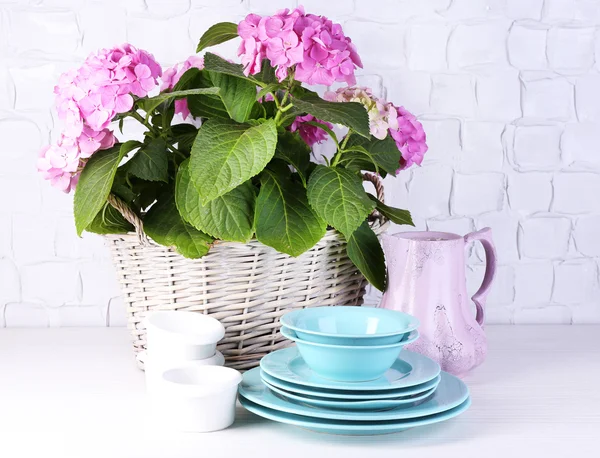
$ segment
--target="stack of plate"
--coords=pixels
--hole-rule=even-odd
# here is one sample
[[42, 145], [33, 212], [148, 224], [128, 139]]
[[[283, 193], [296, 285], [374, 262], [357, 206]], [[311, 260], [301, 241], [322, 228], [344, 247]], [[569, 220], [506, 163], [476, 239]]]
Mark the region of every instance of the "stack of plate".
[[442, 371], [437, 363], [423, 355], [403, 350], [387, 371], [380, 377], [374, 380], [355, 382], [334, 380], [320, 376], [308, 365], [296, 346], [273, 352], [262, 359], [260, 366], [245, 373], [239, 389], [239, 400], [245, 408], [256, 414], [272, 420], [290, 424], [321, 432], [351, 435], [368, 435], [398, 432], [414, 427], [431, 424], [449, 419], [465, 411], [470, 404], [468, 387], [459, 379]]

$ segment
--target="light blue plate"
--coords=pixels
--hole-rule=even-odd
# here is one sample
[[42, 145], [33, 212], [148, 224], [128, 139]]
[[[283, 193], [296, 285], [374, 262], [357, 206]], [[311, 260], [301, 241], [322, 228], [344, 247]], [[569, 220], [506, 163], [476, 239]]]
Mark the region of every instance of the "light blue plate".
[[380, 308], [347, 306], [327, 306], [295, 310], [287, 313], [280, 318], [282, 325], [294, 330], [300, 339], [319, 343], [341, 345], [384, 345], [400, 342], [411, 331], [419, 327], [419, 321], [413, 316], [397, 311]]
[[239, 388], [240, 395], [257, 404], [267, 408], [297, 415], [313, 417], [323, 419], [365, 421], [378, 421], [408, 419], [437, 414], [458, 406], [468, 398], [469, 394], [468, 388], [460, 379], [445, 372], [441, 373], [441, 381], [434, 393], [428, 400], [416, 406], [408, 408], [398, 408], [390, 410], [373, 412], [369, 411], [340, 411], [335, 409], [298, 404], [278, 396], [269, 389], [261, 379], [259, 369], [255, 368], [245, 373]]
[[238, 400], [246, 409], [262, 417], [278, 422], [285, 423], [324, 433], [343, 435], [379, 435], [400, 432], [415, 427], [428, 425], [450, 419], [460, 414], [469, 408], [471, 401], [469, 397], [459, 406], [441, 413], [415, 419], [383, 421], [354, 421], [332, 420], [300, 416], [267, 408], [251, 401], [240, 395]]
[[428, 390], [420, 394], [401, 398], [366, 400], [337, 400], [311, 396], [301, 395], [285, 391], [270, 384], [263, 379], [263, 383], [273, 392], [277, 395], [285, 397], [293, 402], [300, 403], [310, 406], [323, 407], [343, 411], [360, 411], [367, 410], [371, 411], [386, 410], [397, 408], [406, 408], [415, 406], [418, 403], [422, 402], [435, 392], [435, 387]]
[[405, 350], [382, 377], [374, 380], [363, 382], [343, 382], [326, 379], [315, 375], [300, 355], [296, 347], [290, 347], [270, 353], [261, 359], [260, 366], [265, 373], [280, 380], [309, 387], [348, 391], [373, 391], [397, 389], [409, 387], [430, 381], [440, 373], [440, 367], [436, 362], [425, 356]]
[[324, 399], [334, 399], [347, 401], [368, 400], [395, 399], [414, 395], [422, 393], [438, 386], [441, 379], [439, 375], [428, 382], [410, 387], [393, 390], [367, 391], [351, 391], [320, 389], [299, 385], [279, 380], [261, 371], [261, 377], [265, 383], [283, 390], [297, 394], [316, 397]]

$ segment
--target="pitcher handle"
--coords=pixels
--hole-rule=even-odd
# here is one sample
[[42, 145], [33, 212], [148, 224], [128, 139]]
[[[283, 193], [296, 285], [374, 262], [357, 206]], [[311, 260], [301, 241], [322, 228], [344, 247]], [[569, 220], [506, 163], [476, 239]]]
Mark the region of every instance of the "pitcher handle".
[[486, 268], [482, 284], [476, 293], [471, 297], [476, 306], [476, 321], [481, 327], [484, 322], [484, 306], [494, 278], [496, 270], [496, 252], [492, 237], [492, 232], [491, 228], [487, 227], [478, 231], [470, 233], [464, 236], [465, 244], [475, 241], [480, 241], [484, 248], [486, 259]]

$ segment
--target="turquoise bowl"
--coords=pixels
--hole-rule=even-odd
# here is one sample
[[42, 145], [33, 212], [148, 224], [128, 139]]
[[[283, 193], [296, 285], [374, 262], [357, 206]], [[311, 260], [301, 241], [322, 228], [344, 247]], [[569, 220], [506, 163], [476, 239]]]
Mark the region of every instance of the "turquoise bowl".
[[387, 345], [399, 343], [407, 339], [410, 333], [418, 327], [420, 323], [416, 318], [405, 313], [387, 309], [368, 307], [344, 306], [328, 306], [300, 309], [287, 313], [281, 317], [280, 321], [282, 325], [294, 331], [297, 337], [305, 341], [326, 344], [355, 346]]
[[294, 341], [303, 359], [316, 375], [332, 380], [347, 382], [362, 382], [375, 380], [383, 376], [386, 372], [395, 362], [404, 346], [418, 339], [418, 331], [412, 331], [408, 337], [401, 342], [385, 345], [351, 346], [345, 345], [333, 345], [307, 341], [299, 338], [294, 331], [283, 326], [280, 331], [283, 336]]

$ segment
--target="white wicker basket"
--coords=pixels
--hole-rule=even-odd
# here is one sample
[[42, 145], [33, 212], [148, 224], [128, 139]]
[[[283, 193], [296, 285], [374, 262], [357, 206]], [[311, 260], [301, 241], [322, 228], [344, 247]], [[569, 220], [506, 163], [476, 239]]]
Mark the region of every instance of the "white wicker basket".
[[[210, 315], [223, 323], [227, 332], [217, 348], [225, 355], [227, 366], [239, 369], [247, 369], [257, 366], [261, 358], [268, 353], [289, 344], [278, 332], [280, 316], [292, 309], [320, 305], [362, 305], [367, 281], [346, 255], [345, 242], [336, 231], [330, 230], [313, 248], [296, 258], [281, 253], [252, 239], [248, 244], [226, 242], [217, 242], [207, 255], [195, 260], [185, 258], [171, 249], [143, 238], [141, 221], [129, 213], [126, 218], [134, 220], [139, 234], [107, 235], [127, 308], [128, 324], [132, 334], [135, 354], [145, 349], [146, 339], [142, 321], [149, 311], [162, 310], [177, 310], [196, 311]], [[375, 184], [379, 198], [383, 200], [383, 190], [377, 177], [370, 175], [364, 177]], [[377, 218], [373, 218], [372, 227], [378, 235], [386, 226]]]

